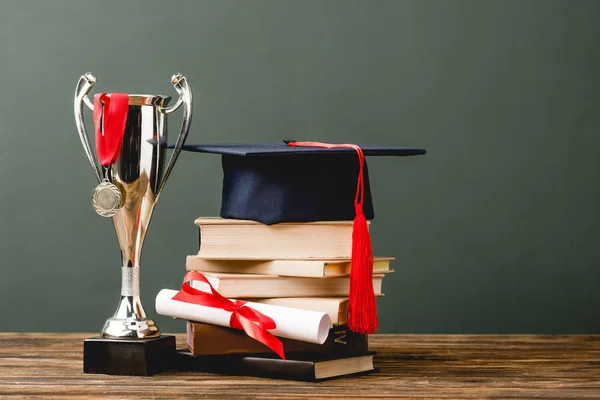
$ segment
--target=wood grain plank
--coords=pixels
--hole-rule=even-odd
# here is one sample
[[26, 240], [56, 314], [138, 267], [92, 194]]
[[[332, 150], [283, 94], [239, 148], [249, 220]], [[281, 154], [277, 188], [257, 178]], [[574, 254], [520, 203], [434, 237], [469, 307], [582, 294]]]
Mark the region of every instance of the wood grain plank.
[[[93, 334], [4, 333], [0, 333], [0, 397], [22, 399], [39, 396], [49, 399], [61, 399], [73, 397], [93, 399], [110, 398], [197, 398], [240, 399], [249, 398], [272, 399], [316, 398], [329, 399], [352, 398], [476, 399], [487, 398], [531, 399], [536, 398], [561, 399], [600, 399], [600, 335], [564, 335], [542, 336], [516, 335], [371, 335], [370, 348], [378, 353], [374, 361], [381, 372], [369, 376], [339, 379], [315, 384], [246, 377], [231, 377], [199, 373], [165, 373], [150, 377], [129, 377], [82, 374], [83, 339]], [[185, 347], [184, 335], [177, 335], [178, 347]]]

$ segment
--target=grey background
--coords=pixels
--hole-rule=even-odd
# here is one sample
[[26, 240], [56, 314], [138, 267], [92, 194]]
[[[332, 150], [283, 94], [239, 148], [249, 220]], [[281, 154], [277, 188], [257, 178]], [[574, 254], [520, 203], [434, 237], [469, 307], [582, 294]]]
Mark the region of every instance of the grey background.
[[[73, 90], [80, 75], [90, 70], [98, 77], [97, 91], [149, 92], [176, 95], [168, 80], [175, 71], [185, 73], [195, 93], [194, 121], [188, 142], [278, 141], [287, 138], [421, 146], [428, 149], [426, 157], [369, 160], [376, 214], [372, 227], [375, 254], [396, 256], [395, 273], [384, 280], [385, 297], [379, 301], [381, 332], [483, 332], [566, 333], [600, 332], [600, 248], [600, 183], [598, 165], [600, 145], [600, 2], [586, 1], [112, 1], [85, 0], [61, 1], [1, 0], [0, 5], [0, 250], [3, 266], [0, 281], [0, 331], [98, 331], [115, 308], [120, 286], [120, 258], [111, 222], [95, 215], [89, 204], [94, 178], [75, 132], [72, 107]], [[177, 288], [183, 275], [185, 256], [197, 251], [195, 216], [218, 215], [221, 173], [219, 156], [182, 154], [155, 212], [142, 255], [142, 297], [148, 314], [155, 316], [153, 298], [162, 287]], [[162, 331], [183, 331], [183, 323], [157, 316]], [[179, 131], [180, 111], [170, 119], [171, 134]]]

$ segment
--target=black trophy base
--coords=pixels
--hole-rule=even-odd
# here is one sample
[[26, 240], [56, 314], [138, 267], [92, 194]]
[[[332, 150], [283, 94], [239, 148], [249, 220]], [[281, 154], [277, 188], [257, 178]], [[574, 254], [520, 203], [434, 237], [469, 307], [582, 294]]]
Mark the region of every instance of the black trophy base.
[[84, 341], [84, 355], [83, 372], [97, 374], [143, 376], [150, 376], [171, 369], [176, 350], [176, 343], [175, 336], [163, 336], [157, 338], [149, 339], [136, 339], [130, 340], [111, 339], [100, 337], [89, 338]]

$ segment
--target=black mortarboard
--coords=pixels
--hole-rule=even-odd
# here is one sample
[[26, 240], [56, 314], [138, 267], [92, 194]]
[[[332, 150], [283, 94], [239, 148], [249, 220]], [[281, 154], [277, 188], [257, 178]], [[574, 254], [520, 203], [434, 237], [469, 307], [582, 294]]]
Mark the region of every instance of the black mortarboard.
[[[357, 188], [357, 180], [359, 165], [356, 152], [350, 148], [289, 147], [285, 142], [273, 143], [220, 144], [188, 145], [184, 146], [184, 150], [222, 155], [223, 179], [221, 211], [219, 216], [226, 218], [252, 220], [267, 224], [287, 222], [301, 222], [353, 220], [355, 216], [354, 200]], [[424, 154], [426, 150], [406, 147], [371, 145], [360, 145], [365, 156], [407, 156]], [[374, 213], [367, 168], [365, 160], [364, 169], [364, 214], [367, 219], [374, 219]]]
[[349, 329], [361, 333], [373, 333], [378, 327], [375, 299], [372, 283], [373, 261], [372, 245], [367, 223], [374, 215], [365, 156], [404, 156], [424, 154], [425, 150], [412, 148], [385, 146], [323, 143], [319, 142], [291, 142], [277, 143], [223, 144], [187, 146], [183, 148], [192, 151], [221, 154], [224, 175], [221, 212], [221, 217], [259, 221], [266, 224], [286, 222], [299, 222], [353, 220], [348, 322]]

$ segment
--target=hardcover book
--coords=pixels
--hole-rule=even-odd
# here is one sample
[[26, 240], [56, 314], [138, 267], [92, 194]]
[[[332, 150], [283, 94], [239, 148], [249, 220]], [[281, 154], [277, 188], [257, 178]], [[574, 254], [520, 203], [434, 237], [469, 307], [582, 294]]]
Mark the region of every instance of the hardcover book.
[[188, 351], [178, 351], [175, 361], [176, 368], [181, 371], [195, 371], [229, 375], [261, 377], [279, 379], [316, 382], [339, 377], [360, 375], [377, 372], [373, 365], [373, 357], [375, 353], [371, 352], [361, 355], [339, 358], [324, 357], [320, 358], [303, 357], [299, 356], [285, 360], [273, 357], [241, 356], [224, 355], [220, 356], [194, 356]]
[[352, 235], [353, 221], [314, 222], [306, 223], [284, 223], [272, 225], [266, 225], [253, 221], [216, 218], [197, 218], [194, 223], [200, 228], [198, 256], [207, 259], [261, 259], [265, 260], [284, 259], [305, 259], [309, 258], [334, 259], [340, 258], [345, 259], [351, 259]]
[[[266, 275], [211, 273], [205, 272], [204, 275], [210, 283], [221, 295], [231, 298], [262, 298], [285, 297], [320, 297], [345, 296], [349, 293], [350, 285], [350, 277], [341, 277], [319, 278], [285, 277]], [[383, 274], [373, 275], [373, 289], [376, 296], [381, 295]], [[201, 290], [207, 291], [209, 286], [202, 282], [193, 281], [192, 286]]]
[[[305, 277], [328, 277], [349, 275], [351, 267], [349, 259], [325, 260], [316, 259], [294, 260], [255, 260], [221, 259], [215, 260], [191, 255], [186, 258], [186, 270], [191, 271], [214, 272], [245, 274], [254, 274], [288, 276]], [[375, 257], [373, 265], [373, 273], [376, 274], [390, 272], [390, 262], [394, 258]]]
[[[190, 352], [194, 355], [256, 354], [272, 354], [272, 350], [261, 343], [251, 338], [244, 332], [237, 329], [222, 327], [214, 325], [194, 322], [187, 322], [187, 341]], [[350, 331], [347, 326], [339, 326], [331, 329], [328, 338], [322, 345], [288, 339], [280, 338], [283, 344], [286, 355], [290, 356], [300, 353], [306, 354], [335, 356], [365, 354], [368, 349], [368, 336]]]

